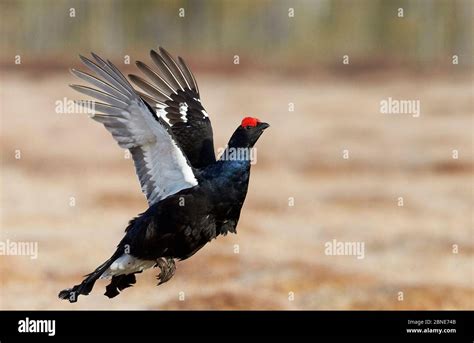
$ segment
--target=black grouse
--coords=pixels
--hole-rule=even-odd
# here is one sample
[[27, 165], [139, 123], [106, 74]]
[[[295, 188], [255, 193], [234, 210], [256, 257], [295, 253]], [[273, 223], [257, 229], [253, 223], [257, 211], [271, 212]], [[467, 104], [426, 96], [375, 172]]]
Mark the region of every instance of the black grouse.
[[80, 85], [70, 85], [73, 89], [102, 101], [93, 103], [94, 114], [92, 118], [104, 125], [121, 147], [130, 151], [143, 192], [146, 196], [150, 208], [130, 221], [125, 231], [125, 235], [110, 258], [85, 277], [81, 283], [59, 293], [59, 298], [76, 302], [79, 295], [88, 295], [99, 278], [112, 279], [104, 294], [110, 298], [115, 297], [122, 290], [136, 283], [135, 274], [152, 267], [160, 267], [159, 284], [168, 281], [175, 273], [175, 260], [187, 259], [218, 235], [225, 235], [229, 232], [236, 233], [236, 228], [248, 188], [252, 155], [250, 151], [262, 133], [269, 125], [254, 118], [244, 118], [229, 140], [226, 150], [217, 161], [215, 156], [211, 123], [207, 113], [201, 103], [199, 90], [194, 76], [182, 58], [175, 59], [161, 47], [158, 52], [153, 50], [149, 54], [157, 69], [153, 69], [141, 62], [136, 63], [147, 79], [134, 75], [129, 75], [130, 80], [142, 90], [135, 90], [115, 65], [92, 53], [92, 60], [81, 56], [81, 60], [97, 77], [78, 70], [71, 70], [74, 75], [96, 87], [92, 88]]

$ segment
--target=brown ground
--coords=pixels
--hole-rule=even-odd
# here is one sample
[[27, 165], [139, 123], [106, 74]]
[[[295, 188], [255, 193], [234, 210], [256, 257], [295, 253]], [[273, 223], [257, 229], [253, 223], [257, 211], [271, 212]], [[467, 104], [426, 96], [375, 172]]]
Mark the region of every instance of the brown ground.
[[[237, 234], [218, 238], [189, 260], [179, 263], [175, 277], [166, 284], [156, 288], [156, 269], [138, 276], [138, 284], [111, 301], [103, 296], [105, 281], [98, 282], [91, 295], [72, 305], [57, 299], [57, 291], [74, 284], [109, 256], [121, 236], [128, 219], [147, 208], [131, 164], [103, 128], [83, 115], [54, 113], [54, 102], [64, 96], [77, 97], [66, 85], [74, 79], [65, 73], [49, 77], [35, 76], [8, 71], [2, 74], [1, 101], [1, 155], [2, 160], [1, 223], [1, 240], [38, 241], [40, 258], [0, 256], [0, 309], [380, 309], [473, 309], [472, 148], [472, 75], [424, 77], [393, 73], [376, 77], [283, 79], [244, 75], [228, 78], [211, 75], [198, 75], [203, 101], [213, 120], [217, 147], [223, 146], [242, 116], [249, 114], [260, 117], [272, 125], [258, 144], [258, 162], [253, 168], [250, 188]], [[421, 99], [421, 118], [404, 115], [383, 115], [379, 113], [379, 101], [390, 96], [394, 98]], [[332, 240], [365, 242], [365, 258], [360, 260], [352, 256], [325, 256], [323, 243]], [[350, 149], [350, 160], [342, 159], [342, 149]], [[459, 149], [459, 160], [451, 159], [452, 149]], [[398, 196], [404, 196], [405, 207], [397, 207]], [[295, 102], [295, 112], [288, 112], [288, 102]], [[22, 159], [14, 159], [15, 149], [21, 149]], [[452, 254], [452, 244], [459, 244], [459, 254]], [[76, 197], [76, 207], [69, 207], [70, 196]], [[294, 197], [296, 206], [288, 207], [288, 197]], [[239, 244], [240, 254], [234, 253], [234, 244]], [[399, 291], [404, 293], [403, 302], [397, 299]], [[294, 301], [289, 300], [289, 292], [294, 292]]]

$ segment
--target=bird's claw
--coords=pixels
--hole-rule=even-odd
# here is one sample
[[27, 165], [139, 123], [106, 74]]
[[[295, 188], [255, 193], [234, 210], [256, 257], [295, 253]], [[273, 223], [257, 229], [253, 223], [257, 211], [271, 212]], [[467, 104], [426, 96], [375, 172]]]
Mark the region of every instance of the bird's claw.
[[161, 258], [157, 259], [156, 267], [160, 267], [160, 274], [158, 274], [157, 278], [159, 281], [158, 285], [160, 285], [170, 280], [173, 276], [176, 270], [176, 266], [175, 261], [173, 258]]

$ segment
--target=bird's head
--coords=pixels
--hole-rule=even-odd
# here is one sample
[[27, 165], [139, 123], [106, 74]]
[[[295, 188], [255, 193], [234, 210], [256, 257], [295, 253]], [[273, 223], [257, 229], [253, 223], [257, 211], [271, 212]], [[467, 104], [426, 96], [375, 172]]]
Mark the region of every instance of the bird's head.
[[236, 129], [231, 138], [228, 144], [229, 147], [236, 148], [252, 148], [255, 144], [265, 129], [271, 125], [260, 121], [258, 118], [247, 117], [242, 120], [241, 125]]

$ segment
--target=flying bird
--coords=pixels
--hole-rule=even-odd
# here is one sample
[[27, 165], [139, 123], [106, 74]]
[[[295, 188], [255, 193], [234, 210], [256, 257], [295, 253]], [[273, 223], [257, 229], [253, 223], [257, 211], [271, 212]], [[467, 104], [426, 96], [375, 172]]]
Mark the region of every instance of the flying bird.
[[158, 285], [168, 281], [174, 275], [176, 268], [175, 261], [189, 258], [210, 241], [218, 236], [236, 232], [236, 228], [247, 192], [251, 168], [250, 151], [268, 125], [256, 118], [248, 117], [244, 118], [231, 137], [224, 152], [219, 159], [215, 157], [212, 126], [208, 114], [201, 103], [200, 94], [195, 77], [181, 57], [176, 59], [161, 47], [156, 51], [151, 49], [150, 56], [154, 65], [153, 69], [139, 60], [136, 64], [145, 77], [129, 75], [130, 80], [139, 88], [134, 88], [115, 65], [93, 53], [92, 58], [80, 57], [85, 66], [97, 76], [74, 69], [70, 71], [76, 76], [94, 86], [70, 85], [75, 90], [99, 100], [93, 102], [94, 114], [92, 118], [105, 126], [120, 147], [130, 151], [141, 187], [148, 201], [148, 209], [130, 221], [125, 230], [125, 235], [110, 258], [85, 277], [81, 283], [59, 293], [59, 298], [74, 302], [82, 295], [88, 295], [99, 278], [110, 279], [105, 295], [110, 298], [117, 296], [124, 289], [136, 283], [136, 274], [153, 267], [159, 267]]

